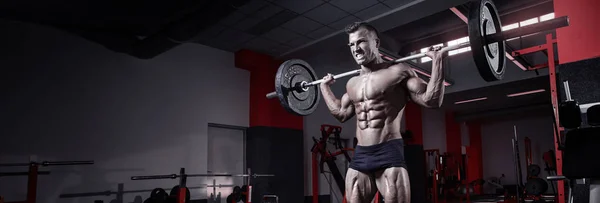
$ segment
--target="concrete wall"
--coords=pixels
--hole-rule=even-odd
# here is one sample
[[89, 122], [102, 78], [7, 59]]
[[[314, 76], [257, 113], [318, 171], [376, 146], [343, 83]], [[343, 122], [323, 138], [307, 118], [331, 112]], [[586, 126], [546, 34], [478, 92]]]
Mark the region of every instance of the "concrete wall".
[[[156, 187], [171, 188], [177, 184], [176, 180], [131, 181], [130, 176], [177, 173], [181, 166], [191, 173], [206, 173], [208, 123], [214, 123], [238, 126], [248, 126], [249, 72], [234, 67], [234, 54], [199, 45], [186, 44], [150, 60], [141, 60], [125, 55], [111, 52], [99, 45], [57, 30], [46, 27], [12, 22], [1, 22], [0, 43], [0, 63], [3, 68], [3, 97], [1, 101], [0, 162], [27, 162], [32, 154], [39, 160], [95, 160], [95, 165], [46, 167], [53, 174], [40, 177], [38, 189], [38, 202], [44, 203], [59, 202], [91, 202], [95, 200], [114, 201], [116, 195], [65, 199], [58, 199], [61, 194], [115, 191], [120, 183], [125, 191], [136, 190], [149, 190], [145, 192], [124, 194], [122, 202], [133, 202], [135, 196], [149, 197], [149, 191]], [[4, 195], [7, 202], [25, 200], [26, 177], [0, 177], [0, 195]], [[205, 198], [207, 193], [206, 189], [192, 189], [192, 199]], [[202, 177], [188, 180], [189, 187], [196, 187], [206, 182]], [[25, 171], [27, 168], [0, 168], [3, 171]]]
[[439, 149], [441, 153], [446, 151], [446, 143], [445, 120], [445, 111], [438, 109], [430, 109], [422, 108], [423, 138], [423, 145], [424, 149]]
[[[527, 136], [531, 140], [532, 162], [540, 166], [542, 170], [540, 177], [545, 177], [549, 175], [544, 169], [543, 153], [554, 149], [553, 126], [552, 117], [541, 114], [535, 115], [518, 115], [490, 121], [481, 125], [482, 135], [483, 178], [498, 177], [504, 174], [503, 184], [514, 184], [517, 182], [514, 162], [512, 150], [512, 144], [511, 140], [514, 135], [514, 126], [516, 126], [516, 132], [518, 136], [519, 153], [520, 157], [523, 183], [526, 182], [527, 169], [525, 151], [525, 144], [524, 140]], [[548, 191], [551, 192], [550, 186]]]

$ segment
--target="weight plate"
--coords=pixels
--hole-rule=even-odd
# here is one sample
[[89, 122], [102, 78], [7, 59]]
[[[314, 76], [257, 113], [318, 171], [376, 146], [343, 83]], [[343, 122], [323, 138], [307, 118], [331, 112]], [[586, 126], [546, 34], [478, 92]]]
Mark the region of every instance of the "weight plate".
[[240, 190], [241, 192], [239, 197], [241, 198], [237, 200], [240, 201], [240, 199], [243, 203], [247, 203], [247, 197], [248, 187], [247, 185], [243, 185]]
[[165, 202], [167, 200], [169, 195], [168, 194], [164, 189], [160, 188], [156, 188], [151, 191], [150, 197], [145, 200], [144, 203]]
[[538, 178], [532, 178], [526, 181], [528, 182], [525, 185], [525, 189], [527, 194], [532, 195], [540, 195], [546, 192], [548, 188], [548, 184], [544, 179]]
[[475, 63], [480, 74], [484, 80], [488, 82], [500, 80], [503, 78], [505, 70], [505, 42], [503, 41], [491, 43], [487, 43], [486, 36], [497, 32], [501, 32], [501, 22], [496, 8], [494, 4], [491, 0], [481, 0], [473, 3], [470, 8], [468, 26], [469, 38], [471, 49]]
[[[173, 200], [177, 200], [179, 195], [179, 185], [175, 185], [171, 190], [169, 194], [170, 198], [171, 196]], [[191, 194], [189, 188], [186, 188], [186, 192], [185, 203], [189, 203], [191, 198]]]
[[528, 166], [528, 172], [529, 176], [537, 176], [539, 175], [541, 171], [541, 167], [540, 166], [535, 164], [532, 164]]
[[275, 87], [276, 85], [276, 92], [281, 104], [287, 111], [296, 115], [303, 116], [309, 115], [316, 109], [320, 100], [320, 96], [318, 88], [314, 86], [311, 86], [307, 88], [302, 88], [301, 85], [304, 82], [309, 83], [318, 79], [317, 78], [316, 74], [307, 62], [297, 59], [292, 59], [281, 64], [276, 74]]

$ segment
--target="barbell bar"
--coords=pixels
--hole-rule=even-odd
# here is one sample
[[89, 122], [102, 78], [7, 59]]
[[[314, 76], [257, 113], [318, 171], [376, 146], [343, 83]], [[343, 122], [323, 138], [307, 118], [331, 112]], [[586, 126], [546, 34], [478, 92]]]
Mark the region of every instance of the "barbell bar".
[[[536, 33], [555, 29], [569, 25], [569, 19], [566, 15], [561, 17], [557, 18], [530, 25], [517, 29], [513, 29], [489, 35], [486, 35], [484, 40], [489, 44], [500, 42], [517, 37]], [[309, 82], [304, 81], [300, 83], [298, 87], [296, 87], [296, 91], [307, 91], [308, 87], [317, 85], [321, 84], [325, 80], [320, 79], [315, 81]], [[468, 40], [468, 42], [461, 43], [454, 45], [448, 46], [441, 49], [440, 52], [443, 53], [453, 50], [469, 47], [471, 44]], [[426, 53], [420, 53], [405, 57], [394, 60], [393, 63], [401, 63], [412, 60], [421, 58], [426, 57]], [[333, 76], [333, 79], [337, 79], [358, 74], [362, 71], [359, 69], [350, 71], [339, 74]], [[267, 94], [266, 96], [269, 100], [278, 96], [276, 91], [274, 91]]]
[[94, 161], [53, 161], [55, 162], [48, 161], [45, 161], [41, 162], [37, 162], [17, 163], [0, 163], [0, 167], [8, 167], [27, 166], [33, 165], [50, 166], [69, 165], [87, 165], [94, 164]]
[[162, 175], [140, 176], [133, 176], [132, 175], [131, 180], [140, 180], [161, 179], [174, 179], [182, 177], [251, 177], [255, 178], [260, 177], [272, 177], [276, 175], [270, 174], [186, 174], [182, 175], [178, 174], [170, 174], [168, 175]]

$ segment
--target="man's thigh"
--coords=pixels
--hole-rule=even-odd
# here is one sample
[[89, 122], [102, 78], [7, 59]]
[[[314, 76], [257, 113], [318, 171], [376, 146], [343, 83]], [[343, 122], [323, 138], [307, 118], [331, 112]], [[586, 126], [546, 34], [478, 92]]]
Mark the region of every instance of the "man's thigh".
[[410, 203], [410, 182], [407, 170], [402, 167], [391, 167], [376, 173], [375, 175], [377, 187], [379, 191], [383, 197], [386, 203]]
[[377, 188], [374, 177], [370, 175], [356, 170], [351, 168], [348, 168], [345, 181], [345, 196], [348, 203], [371, 203], [372, 200], [377, 192]]

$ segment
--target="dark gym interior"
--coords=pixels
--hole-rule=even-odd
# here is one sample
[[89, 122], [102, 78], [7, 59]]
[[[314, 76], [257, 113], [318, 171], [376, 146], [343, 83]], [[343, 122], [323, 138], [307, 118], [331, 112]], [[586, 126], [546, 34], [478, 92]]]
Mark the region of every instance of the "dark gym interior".
[[[600, 41], [598, 25], [600, 2], [594, 0], [292, 0], [152, 1], [36, 1], [0, 1], [0, 57], [2, 98], [0, 102], [0, 203], [176, 203], [205, 202], [306, 203], [411, 202], [416, 203], [495, 202], [600, 202], [597, 190], [600, 167], [594, 156], [600, 130]], [[368, 89], [386, 80], [378, 79], [368, 83], [364, 72], [338, 77], [328, 86], [338, 101], [330, 103], [321, 83], [303, 89], [283, 83], [295, 76], [296, 85], [355, 70], [365, 71], [353, 49], [372, 49], [351, 43], [347, 26], [357, 22], [365, 22], [378, 29], [376, 54], [367, 57], [381, 58], [381, 63], [397, 63], [422, 83], [423, 96], [433, 92], [434, 77], [444, 88], [437, 107], [425, 107], [412, 97], [398, 107], [399, 115], [387, 115], [398, 106], [386, 107], [386, 130], [377, 131], [377, 108], [367, 109]], [[349, 176], [366, 152], [368, 139], [385, 139], [401, 135], [403, 152], [385, 156], [403, 157], [411, 195], [399, 195], [397, 200], [378, 185], [374, 197], [360, 202], [346, 195]], [[335, 114], [345, 92], [354, 109], [351, 117], [341, 122]], [[407, 60], [402, 59], [425, 53], [432, 47], [446, 48], [465, 44], [469, 45], [445, 51], [441, 63], [425, 55]], [[492, 74], [492, 59], [503, 61], [501, 72]], [[483, 4], [495, 6], [487, 13], [475, 9]], [[498, 17], [483, 24], [480, 19], [494, 15]], [[500, 33], [500, 42], [490, 41], [495, 33]], [[393, 98], [409, 98], [397, 93]], [[363, 88], [360, 93], [350, 84]], [[273, 91], [273, 98], [264, 97]]]

